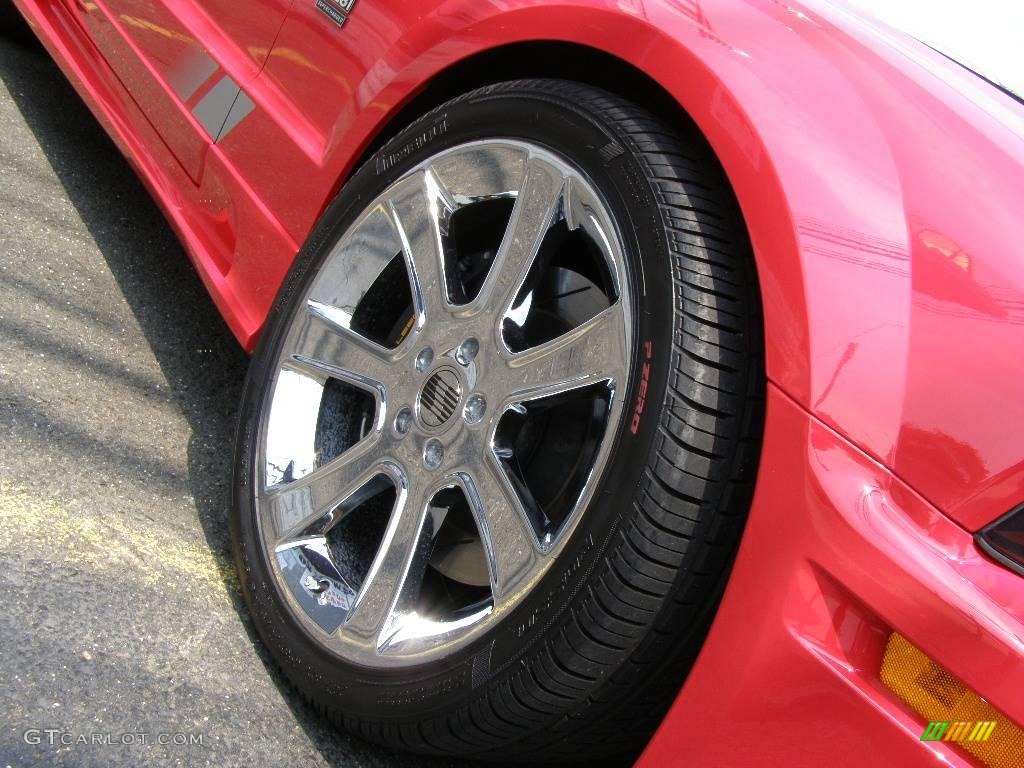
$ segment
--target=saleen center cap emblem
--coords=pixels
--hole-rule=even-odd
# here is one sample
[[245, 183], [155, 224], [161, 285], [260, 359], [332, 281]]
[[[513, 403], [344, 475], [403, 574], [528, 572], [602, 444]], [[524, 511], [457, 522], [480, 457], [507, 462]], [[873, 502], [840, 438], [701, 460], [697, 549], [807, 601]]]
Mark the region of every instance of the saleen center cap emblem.
[[462, 391], [458, 375], [452, 368], [440, 368], [433, 373], [422, 386], [418, 399], [417, 407], [420, 421], [429, 428], [437, 428], [442, 426], [452, 418], [461, 400]]
[[333, 21], [339, 27], [344, 25], [355, 4], [355, 0], [316, 0], [316, 7]]

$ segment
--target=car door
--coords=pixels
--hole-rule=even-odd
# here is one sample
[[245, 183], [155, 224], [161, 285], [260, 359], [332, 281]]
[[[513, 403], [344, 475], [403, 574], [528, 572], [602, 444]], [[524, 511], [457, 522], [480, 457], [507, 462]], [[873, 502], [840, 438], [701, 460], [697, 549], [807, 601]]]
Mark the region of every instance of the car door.
[[252, 107], [240, 89], [258, 75], [293, 0], [250, 0], [242, 4], [234, 0], [64, 0], [79, 16], [105, 58], [189, 176], [196, 184], [200, 181], [205, 150], [231, 129], [230, 115], [237, 117]]

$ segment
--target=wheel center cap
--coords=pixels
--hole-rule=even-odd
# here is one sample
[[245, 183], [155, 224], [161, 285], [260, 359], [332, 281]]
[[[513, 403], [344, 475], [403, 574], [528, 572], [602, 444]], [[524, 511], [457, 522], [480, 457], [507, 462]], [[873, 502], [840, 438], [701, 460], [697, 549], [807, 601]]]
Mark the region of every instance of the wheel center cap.
[[462, 390], [458, 374], [453, 368], [442, 367], [433, 372], [424, 383], [417, 399], [417, 411], [420, 421], [428, 428], [434, 429], [444, 426], [456, 412], [462, 397]]

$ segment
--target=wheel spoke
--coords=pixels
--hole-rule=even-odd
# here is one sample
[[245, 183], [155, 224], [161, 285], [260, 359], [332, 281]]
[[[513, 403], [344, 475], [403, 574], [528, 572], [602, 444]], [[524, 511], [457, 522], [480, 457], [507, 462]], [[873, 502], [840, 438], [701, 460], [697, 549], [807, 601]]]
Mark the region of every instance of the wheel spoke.
[[430, 554], [434, 531], [432, 525], [425, 525], [428, 519], [427, 508], [431, 495], [424, 493], [425, 485], [415, 480], [411, 484], [403, 477], [387, 529], [375, 558], [343, 626], [343, 631], [360, 642], [381, 651], [389, 636], [400, 628], [400, 615], [403, 609], [412, 605], [416, 599]]
[[275, 548], [287, 545], [290, 541], [323, 535], [351, 510], [368, 498], [381, 490], [382, 484], [388, 482], [385, 475], [384, 455], [380, 433], [371, 433], [339, 456], [300, 479], [267, 489], [264, 502], [264, 514], [275, 533]]
[[440, 220], [450, 209], [443, 190], [433, 173], [426, 169], [411, 177], [397, 187], [391, 196], [389, 204], [394, 223], [401, 240], [410, 280], [417, 327], [421, 327], [432, 318], [439, 318], [449, 309], [441, 235]]
[[386, 381], [393, 376], [391, 372], [392, 363], [389, 351], [342, 325], [336, 310], [328, 306], [309, 300], [305, 314], [293, 329], [290, 364], [331, 376], [373, 392], [383, 398]]
[[509, 224], [490, 269], [470, 312], [484, 311], [500, 319], [506, 314], [531, 267], [546, 233], [552, 224], [561, 204], [565, 175], [553, 164], [534, 158], [528, 164], [522, 188], [518, 194]]
[[506, 402], [513, 403], [545, 397], [603, 381], [611, 381], [614, 386], [623, 383], [627, 364], [626, 355], [625, 330], [621, 304], [617, 302], [576, 328], [552, 340], [507, 358], [507, 390], [511, 393]]
[[460, 479], [479, 528], [490, 570], [492, 594], [496, 607], [510, 598], [523, 587], [533, 572], [540, 555], [536, 546], [536, 537], [527, 519], [523, 501], [493, 457], [486, 457], [476, 470], [460, 473]]
[[345, 662], [369, 669], [420, 668], [484, 638], [495, 621], [518, 609], [574, 538], [609, 460], [608, 434], [616, 434], [625, 410], [619, 391], [627, 384], [633, 292], [627, 278], [618, 229], [600, 194], [567, 159], [538, 144], [512, 139], [484, 139], [446, 148], [405, 171], [365, 204], [331, 243], [287, 321], [256, 434], [254, 493], [259, 540], [290, 610], [313, 640]]

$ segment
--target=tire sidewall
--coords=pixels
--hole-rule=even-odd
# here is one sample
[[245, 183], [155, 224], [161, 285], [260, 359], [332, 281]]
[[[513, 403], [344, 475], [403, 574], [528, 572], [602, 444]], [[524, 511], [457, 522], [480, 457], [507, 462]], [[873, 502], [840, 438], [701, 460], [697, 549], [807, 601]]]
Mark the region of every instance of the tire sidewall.
[[[239, 415], [231, 528], [242, 591], [256, 628], [287, 676], [307, 695], [330, 709], [376, 719], [408, 719], [450, 708], [485, 689], [488, 683], [534, 661], [538, 649], [589, 587], [607, 549], [629, 517], [659, 424], [656, 405], [663, 402], [669, 371], [674, 320], [671, 254], [657, 200], [626, 137], [618, 136], [584, 105], [572, 104], [533, 83], [495, 85], [454, 101], [424, 116], [391, 140], [353, 176], [326, 211], [297, 258], [274, 303], [246, 379]], [[295, 619], [276, 583], [259, 538], [252, 484], [261, 415], [265, 407], [288, 322], [331, 249], [369, 203], [403, 174], [441, 151], [482, 138], [516, 139], [538, 144], [569, 161], [590, 180], [608, 208], [622, 242], [633, 319], [632, 354], [624, 411], [596, 494], [558, 558], [538, 584], [510, 614], [479, 639], [442, 660], [400, 669], [366, 668], [352, 664], [326, 650]]]

